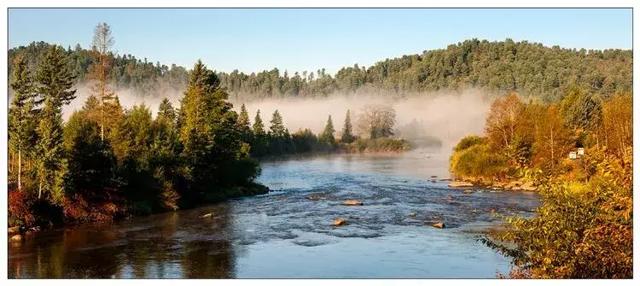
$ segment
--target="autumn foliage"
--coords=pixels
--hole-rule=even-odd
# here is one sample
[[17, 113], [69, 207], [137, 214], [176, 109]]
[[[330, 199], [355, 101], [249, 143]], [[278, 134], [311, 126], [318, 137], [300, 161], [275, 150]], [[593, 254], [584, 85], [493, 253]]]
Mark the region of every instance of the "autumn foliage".
[[[631, 278], [633, 273], [632, 196], [632, 99], [630, 94], [618, 94], [608, 97], [584, 94], [579, 90], [571, 90], [563, 101], [554, 104], [524, 103], [513, 94], [495, 101], [487, 120], [486, 137], [467, 137], [458, 144], [452, 157], [452, 171], [460, 176], [481, 176], [498, 179], [506, 174], [514, 179], [534, 179], [543, 201], [532, 218], [512, 217], [507, 219], [506, 229], [498, 232], [485, 239], [485, 243], [513, 259], [513, 268], [508, 276], [512, 278]], [[568, 159], [568, 152], [584, 147], [586, 154], [574, 159]], [[521, 178], [527, 174], [537, 174], [529, 178]]]

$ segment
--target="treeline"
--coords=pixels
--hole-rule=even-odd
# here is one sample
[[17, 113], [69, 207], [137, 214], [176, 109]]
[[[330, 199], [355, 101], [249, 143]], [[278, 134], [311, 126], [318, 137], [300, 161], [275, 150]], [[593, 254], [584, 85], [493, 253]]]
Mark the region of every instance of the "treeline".
[[586, 154], [606, 149], [606, 153], [620, 160], [625, 160], [631, 151], [632, 141], [632, 98], [630, 93], [622, 93], [606, 97], [591, 94], [574, 86], [559, 103], [546, 104], [534, 101], [523, 102], [517, 94], [513, 93], [495, 100], [491, 106], [485, 125], [485, 137], [471, 136], [462, 139], [455, 149], [451, 161], [451, 170], [456, 176], [473, 180], [507, 180], [525, 176], [527, 171], [536, 170], [550, 176], [561, 176], [571, 180], [585, 177], [584, 170], [575, 164], [583, 161], [569, 158], [571, 151], [578, 157], [578, 149], [582, 148]]
[[357, 121], [357, 135], [352, 122], [351, 113], [348, 109], [339, 137], [335, 136], [337, 132], [334, 127], [331, 115], [328, 116], [325, 127], [321, 133], [316, 135], [308, 128], [302, 129], [291, 134], [284, 124], [283, 118], [277, 109], [275, 110], [270, 121], [269, 131], [266, 129], [260, 114], [260, 110], [257, 110], [252, 125], [244, 103], [239, 114], [239, 128], [242, 132], [242, 136], [251, 146], [251, 155], [255, 157], [264, 157], [295, 154], [312, 153], [345, 152], [397, 152], [407, 150], [411, 147], [407, 140], [393, 138], [393, 129], [395, 122], [395, 113], [391, 107], [369, 105], [364, 108]]
[[[259, 98], [324, 96], [337, 92], [344, 93], [382, 91], [394, 94], [423, 91], [452, 90], [473, 87], [499, 92], [516, 91], [522, 95], [540, 97], [546, 102], [557, 101], [573, 85], [597, 94], [611, 94], [632, 89], [632, 54], [630, 50], [581, 50], [547, 47], [537, 43], [515, 42], [509, 39], [497, 42], [472, 39], [440, 49], [425, 51], [421, 54], [404, 56], [380, 61], [369, 67], [354, 66], [341, 68], [334, 76], [323, 70], [290, 73], [276, 69], [248, 74], [236, 71], [228, 73], [218, 72], [221, 84], [234, 100], [247, 100]], [[171, 86], [185, 86], [188, 71], [174, 65], [170, 68], [163, 65], [142, 61], [131, 56], [120, 56], [111, 54], [113, 65], [113, 80], [118, 86], [129, 87], [145, 92], [152, 91], [155, 86], [166, 81]], [[75, 50], [70, 48], [66, 52], [74, 60], [74, 72], [83, 80], [91, 63], [90, 51], [76, 46]], [[10, 60], [23, 53], [34, 59], [47, 48], [48, 44], [40, 42], [24, 47], [13, 48], [9, 52]]]
[[[148, 61], [147, 58], [140, 59], [128, 54], [118, 55], [108, 50], [104, 55], [107, 59], [109, 84], [116, 88], [124, 88], [131, 89], [140, 95], [151, 95], [160, 93], [164, 90], [184, 90], [188, 82], [189, 72], [186, 68], [173, 64], [169, 66]], [[68, 60], [70, 72], [74, 76], [73, 83], [84, 83], [92, 80], [92, 69], [99, 60], [100, 53], [95, 48], [85, 49], [78, 44], [73, 48], [69, 47], [62, 50]], [[35, 72], [44, 56], [53, 45], [45, 42], [33, 42], [28, 45], [9, 49], [9, 63], [15, 62], [18, 57], [26, 59], [28, 68], [31, 72]], [[13, 66], [9, 65], [9, 79], [14, 80]]]
[[531, 182], [537, 186], [543, 202], [533, 218], [512, 217], [507, 220], [507, 229], [491, 236], [486, 242], [514, 259], [514, 267], [509, 276], [516, 278], [632, 278], [632, 231], [632, 97], [630, 93], [621, 93], [609, 96], [594, 95], [576, 86], [570, 90], [559, 103], [545, 104], [533, 101], [524, 102], [515, 93], [495, 100], [487, 117], [484, 136], [469, 136], [459, 142], [451, 158], [451, 169], [456, 177], [483, 182], [510, 181]]
[[[155, 118], [147, 107], [140, 105], [124, 110], [107, 83], [107, 77], [97, 77], [93, 92], [81, 110], [74, 112], [65, 124], [62, 120], [62, 107], [75, 98], [74, 78], [67, 52], [62, 47], [50, 46], [38, 63], [35, 74], [31, 72], [28, 61], [23, 57], [16, 57], [11, 85], [15, 93], [10, 105], [9, 118], [9, 224], [26, 226], [51, 224], [63, 222], [106, 221], [127, 215], [148, 213], [181, 208], [232, 197], [266, 192], [266, 188], [253, 182], [260, 170], [257, 162], [250, 157], [250, 144], [243, 139], [238, 119], [216, 74], [197, 61], [190, 73], [187, 88], [177, 110], [167, 100], [163, 101]], [[102, 75], [105, 59], [98, 56], [95, 74]], [[104, 48], [108, 47], [108, 42], [102, 42]]]

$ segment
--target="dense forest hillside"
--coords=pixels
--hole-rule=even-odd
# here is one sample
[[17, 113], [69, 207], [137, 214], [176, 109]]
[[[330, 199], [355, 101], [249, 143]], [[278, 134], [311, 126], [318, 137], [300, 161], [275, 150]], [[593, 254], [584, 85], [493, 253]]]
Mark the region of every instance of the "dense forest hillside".
[[[130, 88], [141, 94], [152, 94], [159, 91], [163, 88], [170, 88], [177, 89], [181, 91], [186, 87], [188, 80], [188, 71], [183, 67], [174, 64], [169, 67], [158, 62], [154, 63], [147, 61], [147, 58], [139, 59], [134, 56], [128, 54], [120, 55], [115, 55], [109, 52], [110, 73], [108, 77], [117, 88]], [[72, 72], [76, 77], [76, 82], [83, 82], [89, 79], [90, 68], [96, 61], [92, 50], [84, 49], [78, 44], [74, 48], [68, 47], [65, 52]], [[22, 46], [15, 48], [9, 50], [9, 59], [12, 64], [19, 55], [23, 55], [28, 62], [29, 69], [33, 72], [40, 63], [39, 62], [53, 45], [45, 42], [33, 42], [27, 46]], [[12, 66], [10, 63], [9, 68], [10, 81], [13, 79]]]
[[[557, 101], [569, 86], [577, 86], [595, 94], [612, 94], [622, 91], [630, 91], [632, 84], [632, 50], [581, 50], [547, 47], [537, 43], [515, 42], [509, 39], [500, 42], [472, 39], [440, 49], [425, 51], [421, 54], [411, 55], [380, 61], [369, 67], [354, 66], [341, 68], [334, 76], [322, 70], [292, 74], [276, 69], [248, 74], [237, 71], [228, 73], [218, 72], [222, 87], [226, 88], [232, 99], [249, 99], [269, 97], [310, 96], [324, 96], [336, 92], [347, 93], [372, 90], [401, 94], [406, 92], [427, 91], [473, 87], [501, 92], [516, 91], [522, 95], [540, 96], [547, 101]], [[183, 89], [187, 84], [188, 72], [184, 67], [174, 65], [168, 66], [127, 55], [110, 54], [112, 66], [110, 77], [116, 87], [132, 89], [141, 94], [154, 94], [165, 88]], [[77, 76], [76, 81], [84, 81], [94, 60], [91, 56], [92, 51], [77, 46], [73, 48], [69, 47], [66, 51], [71, 60], [72, 70]], [[51, 44], [35, 42], [9, 50], [10, 62], [20, 54], [26, 54], [32, 68], [36, 66], [36, 62]]]

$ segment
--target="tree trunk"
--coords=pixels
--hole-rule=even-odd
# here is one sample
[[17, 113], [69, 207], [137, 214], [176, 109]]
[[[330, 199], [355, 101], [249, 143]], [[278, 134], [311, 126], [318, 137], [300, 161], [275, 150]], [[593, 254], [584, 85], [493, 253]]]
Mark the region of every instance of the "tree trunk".
[[18, 190], [20, 191], [22, 190], [21, 185], [21, 176], [22, 168], [21, 155], [21, 151], [19, 148], [18, 153]]
[[100, 93], [101, 105], [101, 141], [104, 141], [104, 128], [105, 120], [104, 116], [105, 94], [106, 79], [105, 70], [105, 65], [103, 56], [103, 52], [101, 50], [100, 55], [100, 89], [101, 95]]

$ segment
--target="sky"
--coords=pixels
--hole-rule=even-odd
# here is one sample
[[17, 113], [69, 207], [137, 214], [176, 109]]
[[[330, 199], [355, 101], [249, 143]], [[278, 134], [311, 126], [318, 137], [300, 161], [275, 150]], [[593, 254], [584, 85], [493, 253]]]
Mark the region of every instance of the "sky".
[[228, 72], [237, 69], [244, 72], [255, 72], [275, 68], [292, 72], [324, 68], [334, 74], [339, 68], [352, 65], [369, 66], [380, 60], [442, 48], [472, 38], [494, 41], [509, 38], [518, 41], [538, 42], [548, 46], [558, 45], [567, 48], [604, 49], [611, 48], [632, 49], [632, 9], [626, 9], [9, 9], [9, 48], [26, 45], [33, 41], [43, 41], [73, 47], [78, 43], [83, 47], [90, 47], [94, 27], [100, 22], [106, 22], [111, 26], [115, 43], [113, 50], [120, 54], [127, 54], [168, 65], [173, 63], [190, 68], [199, 58], [212, 69]]

